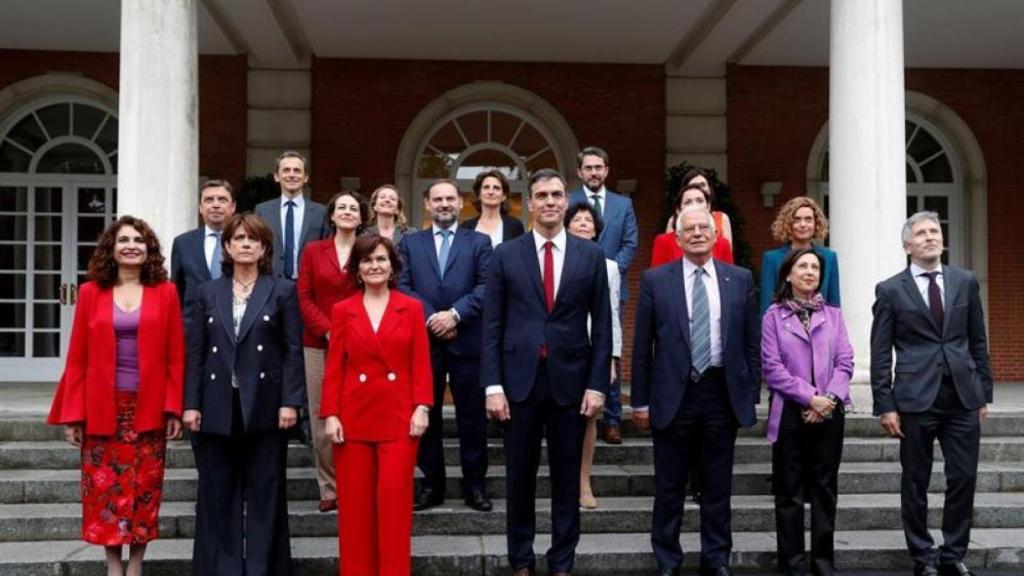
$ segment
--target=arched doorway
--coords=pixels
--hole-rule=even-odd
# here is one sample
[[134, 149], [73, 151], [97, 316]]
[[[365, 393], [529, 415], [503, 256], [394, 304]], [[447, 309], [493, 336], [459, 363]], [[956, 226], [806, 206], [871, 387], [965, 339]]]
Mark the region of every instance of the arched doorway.
[[60, 376], [79, 284], [84, 281], [85, 269], [99, 235], [115, 215], [118, 122], [114, 105], [82, 94], [50, 94], [21, 104], [0, 118], [0, 370], [5, 380], [54, 381]]
[[476, 211], [472, 203], [472, 184], [477, 174], [490, 169], [499, 169], [510, 179], [512, 196], [509, 203], [510, 214], [526, 221], [528, 217], [523, 200], [529, 174], [542, 167], [558, 168], [568, 179], [572, 176], [578, 143], [564, 118], [551, 106], [535, 94], [518, 87], [498, 82], [480, 82], [459, 87], [436, 99], [425, 107], [411, 124], [404, 137], [396, 161], [396, 181], [405, 196], [412, 222], [422, 223], [425, 217], [420, 199], [422, 190], [435, 178], [449, 178], [457, 180], [464, 196], [463, 219], [474, 216]]

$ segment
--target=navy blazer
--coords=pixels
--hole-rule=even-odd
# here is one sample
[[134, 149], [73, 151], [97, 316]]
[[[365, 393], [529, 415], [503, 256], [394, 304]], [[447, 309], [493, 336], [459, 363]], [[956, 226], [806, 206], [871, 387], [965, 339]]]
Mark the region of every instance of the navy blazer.
[[[522, 221], [507, 214], [502, 214], [502, 229], [503, 233], [502, 242], [505, 242], [517, 238], [525, 233], [525, 229]], [[480, 217], [474, 217], [463, 222], [459, 225], [471, 230], [476, 230]]]
[[[304, 208], [302, 225], [295, 266], [295, 274], [297, 275], [303, 249], [310, 242], [326, 238], [331, 234], [326, 215], [326, 207], [312, 200], [307, 192], [303, 194]], [[274, 238], [273, 255], [273, 267], [274, 277], [284, 278], [284, 253], [283, 234], [281, 222], [281, 195], [256, 205], [254, 212], [264, 220], [272, 230]]]
[[[684, 400], [687, 387], [691, 385], [691, 350], [689, 320], [681, 258], [646, 271], [642, 274], [636, 312], [632, 364], [631, 401], [634, 407], [649, 407], [652, 426], [661, 430], [669, 425]], [[718, 282], [721, 310], [721, 333], [726, 384], [734, 414], [741, 426], [748, 427], [756, 423], [755, 408], [759, 395], [761, 373], [760, 362], [761, 318], [758, 311], [752, 275], [749, 270], [714, 260]]]
[[404, 264], [397, 284], [401, 291], [416, 298], [422, 303], [426, 319], [436, 312], [455, 308], [459, 317], [456, 338], [449, 342], [442, 342], [431, 336], [431, 345], [443, 345], [450, 352], [459, 356], [479, 356], [480, 352], [482, 308], [485, 296], [487, 273], [490, 263], [492, 251], [490, 237], [458, 225], [451, 245], [443, 279], [439, 267], [432, 228], [405, 235], [398, 247]]
[[[620, 299], [624, 301], [628, 299], [628, 283], [626, 279], [628, 269], [638, 248], [638, 227], [631, 199], [627, 197], [613, 192], [606, 188], [605, 200], [602, 209], [603, 228], [598, 240], [607, 258], [617, 262], [622, 280]], [[571, 192], [569, 200], [571, 205], [589, 201], [583, 188]]]
[[[500, 244], [494, 251], [489, 270], [483, 322], [483, 345], [481, 357], [481, 386], [501, 385], [510, 401], [521, 402], [528, 398], [536, 378], [542, 345], [548, 346], [547, 366], [552, 396], [557, 405], [564, 406], [581, 402], [585, 389], [607, 394], [610, 381], [611, 341], [611, 314], [606, 263], [602, 250], [594, 243], [568, 234], [561, 277], [553, 311], [548, 314], [534, 235], [527, 233], [514, 240]], [[588, 334], [588, 318], [592, 318], [592, 331]]]
[[202, 433], [230, 435], [232, 430], [233, 395], [232, 376], [237, 377], [245, 431], [277, 430], [279, 407], [286, 406], [298, 408], [306, 406], [306, 393], [301, 320], [293, 282], [264, 275], [258, 278], [249, 300], [236, 339], [232, 313], [233, 296], [231, 275], [226, 275], [200, 286], [195, 302], [194, 321], [188, 326], [187, 359], [185, 381], [185, 409], [196, 409], [202, 413]]
[[177, 287], [178, 296], [186, 325], [190, 322], [196, 296], [200, 285], [211, 280], [211, 276], [205, 255], [205, 225], [178, 235], [173, 241], [171, 255], [171, 279]]
[[[936, 326], [909, 268], [876, 285], [871, 334], [871, 380], [875, 415], [896, 411], [910, 413], [927, 411], [932, 406], [941, 386], [943, 364], [947, 366], [959, 397], [965, 408], [973, 410], [993, 401], [993, 385], [979, 284], [973, 272], [943, 264], [944, 306], [943, 326]], [[895, 376], [893, 376], [893, 348], [896, 352]]]
[[[760, 312], [763, 317], [773, 302], [777, 286], [777, 278], [782, 262], [791, 249], [790, 245], [786, 244], [767, 251], [763, 254], [761, 274]], [[831, 249], [813, 244], [814, 251], [823, 257], [825, 265], [819, 290], [826, 302], [835, 306], [840, 307], [840, 290], [839, 271], [837, 254]]]

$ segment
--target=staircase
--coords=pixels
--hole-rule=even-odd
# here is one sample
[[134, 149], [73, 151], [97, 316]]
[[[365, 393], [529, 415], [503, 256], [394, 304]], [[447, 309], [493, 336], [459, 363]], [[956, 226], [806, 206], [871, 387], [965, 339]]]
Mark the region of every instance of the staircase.
[[[0, 575], [104, 574], [102, 549], [78, 541], [80, 520], [78, 452], [60, 439], [62, 430], [44, 425], [42, 414], [0, 416]], [[898, 443], [882, 436], [876, 418], [853, 413], [847, 417], [844, 457], [839, 480], [840, 491], [836, 548], [838, 567], [843, 571], [903, 571], [911, 567], [900, 528]], [[656, 568], [648, 539], [654, 488], [651, 439], [628, 428], [622, 446], [598, 444], [592, 483], [601, 507], [582, 513], [582, 533], [576, 565], [576, 574], [652, 574]], [[1024, 574], [1024, 412], [994, 412], [984, 423], [972, 542], [967, 563], [985, 573]], [[492, 513], [476, 512], [461, 504], [458, 465], [448, 467], [448, 503], [415, 516], [412, 562], [415, 575], [476, 576], [508, 573], [505, 552], [504, 466], [500, 438], [490, 442], [489, 492], [495, 499]], [[756, 429], [741, 431], [736, 450], [733, 507], [734, 549], [732, 563], [737, 572], [773, 572], [775, 559], [774, 515], [770, 487], [770, 449], [763, 437], [763, 421]], [[298, 574], [337, 574], [336, 516], [316, 511], [318, 495], [309, 448], [292, 444], [288, 454], [289, 504], [293, 555]], [[160, 526], [161, 536], [147, 551], [147, 575], [181, 575], [189, 572], [194, 521], [195, 469], [187, 441], [170, 443]], [[548, 472], [542, 461], [539, 481], [538, 556], [541, 564], [550, 526]], [[682, 538], [688, 569], [696, 568], [699, 512], [688, 501]], [[944, 479], [940, 453], [933, 471], [930, 524], [938, 529]], [[447, 463], [458, 464], [452, 414], [445, 414]]]

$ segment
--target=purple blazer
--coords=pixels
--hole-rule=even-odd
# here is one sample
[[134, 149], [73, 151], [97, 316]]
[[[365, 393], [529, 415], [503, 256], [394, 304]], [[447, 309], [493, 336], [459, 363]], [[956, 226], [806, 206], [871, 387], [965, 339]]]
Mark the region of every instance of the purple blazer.
[[[853, 370], [853, 352], [840, 308], [828, 304], [811, 316], [811, 338], [794, 312], [778, 304], [773, 304], [766, 312], [762, 325], [762, 364], [764, 376], [772, 397], [766, 435], [771, 444], [776, 441], [785, 399], [807, 407], [813, 395], [824, 395], [830, 392], [842, 399], [845, 405], [849, 403], [849, 383]], [[812, 365], [816, 387], [811, 385]]]

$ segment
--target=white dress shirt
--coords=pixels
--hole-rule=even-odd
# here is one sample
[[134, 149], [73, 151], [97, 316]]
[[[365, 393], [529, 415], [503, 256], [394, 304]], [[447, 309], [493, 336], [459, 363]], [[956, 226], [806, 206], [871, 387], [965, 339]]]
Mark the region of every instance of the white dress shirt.
[[[436, 223], [432, 225], [432, 232], [435, 250], [435, 256], [439, 257], [443, 238], [440, 232], [444, 229], [440, 228]], [[449, 250], [454, 244], [456, 231], [458, 226], [458, 222], [456, 222], [446, 229], [451, 231], [452, 235], [449, 241]]]
[[[555, 237], [550, 240], [554, 244], [552, 249], [554, 269], [554, 297], [557, 299], [565, 256], [565, 252], [567, 240], [567, 234], [564, 226]], [[532, 232], [535, 242], [540, 270], [541, 277], [543, 286], [544, 277], [545, 245], [549, 240], [543, 236], [534, 228]]]
[[[716, 270], [713, 259], [709, 259], [703, 267], [706, 273], [702, 277], [707, 295], [710, 315], [710, 352], [711, 356], [710, 360], [711, 366], [722, 367], [723, 363], [721, 332], [721, 303]], [[682, 259], [685, 289], [685, 295], [691, 332], [693, 328], [693, 304], [692, 299], [695, 275], [698, 266], [684, 257]]]
[[[291, 200], [295, 205], [293, 209], [294, 229], [294, 250], [291, 256], [294, 263], [293, 269], [296, 276], [298, 275], [298, 270], [301, 235], [304, 213], [304, 194], [299, 194], [292, 198], [289, 198], [282, 193], [280, 208], [280, 219], [282, 236], [286, 230], [287, 201]], [[286, 243], [283, 237], [281, 238], [282, 250]]]
[[212, 261], [213, 253], [217, 246], [220, 238], [220, 232], [214, 230], [209, 227], [204, 225], [204, 251], [205, 261], [208, 269]]
[[[920, 294], [926, 307], [929, 307], [929, 296], [928, 292], [930, 282], [928, 276], [921, 276], [930, 272], [911, 262], [910, 270]], [[944, 276], [941, 265], [935, 271], [939, 272], [936, 278], [936, 282], [939, 288], [943, 308], [945, 309], [945, 299]]]

